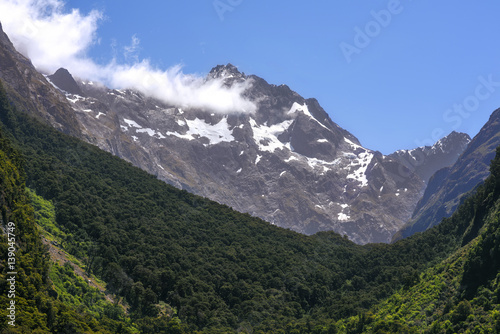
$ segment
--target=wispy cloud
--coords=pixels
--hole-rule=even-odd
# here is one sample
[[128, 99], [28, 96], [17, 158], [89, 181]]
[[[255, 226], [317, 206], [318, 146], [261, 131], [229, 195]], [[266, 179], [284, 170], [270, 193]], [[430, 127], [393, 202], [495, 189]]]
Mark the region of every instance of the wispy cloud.
[[96, 64], [87, 54], [88, 50], [99, 41], [98, 27], [104, 13], [96, 10], [84, 15], [77, 9], [68, 10], [63, 0], [1, 0], [0, 5], [0, 21], [5, 31], [17, 49], [31, 60], [38, 69], [47, 73], [52, 73], [60, 67], [64, 67], [77, 77], [101, 82], [114, 88], [133, 88], [172, 104], [186, 107], [207, 109], [223, 113], [238, 112], [253, 112], [256, 108], [255, 104], [243, 97], [243, 92], [250, 86], [249, 82], [234, 85], [230, 87], [225, 86], [221, 79], [211, 80], [195, 75], [184, 74], [181, 67], [177, 65], [165, 70], [156, 68], [146, 59], [140, 60], [137, 53], [141, 42], [137, 36], [132, 36], [131, 44], [123, 49], [125, 59], [133, 62], [132, 64], [120, 63], [115, 59], [111, 59], [107, 65]]
[[127, 46], [124, 47], [124, 55], [126, 59], [133, 59], [137, 62], [139, 61], [138, 54], [138, 52], [140, 44], [140, 39], [135, 35], [133, 35], [131, 40], [131, 44]]

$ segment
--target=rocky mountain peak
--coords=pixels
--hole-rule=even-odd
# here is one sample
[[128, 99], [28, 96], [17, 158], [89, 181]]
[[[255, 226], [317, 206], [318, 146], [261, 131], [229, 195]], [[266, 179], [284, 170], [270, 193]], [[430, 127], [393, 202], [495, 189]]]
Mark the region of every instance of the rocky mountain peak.
[[[495, 155], [496, 149], [500, 144], [500, 109], [498, 109], [490, 116], [489, 120], [472, 140], [467, 135], [460, 133], [452, 133], [441, 141], [443, 147], [457, 146], [457, 142], [467, 139], [467, 147], [452, 166], [440, 169], [430, 180], [423, 196], [415, 208], [412, 218], [407, 225], [395, 235], [394, 241], [425, 230], [440, 223], [443, 218], [450, 216], [467, 195], [474, 191], [475, 187], [486, 179], [490, 173], [489, 169], [490, 163]], [[454, 142], [451, 146], [449, 142]]]
[[85, 96], [84, 95], [80, 88], [68, 70], [64, 68], [59, 68], [56, 72], [48, 77], [52, 83], [62, 90], [68, 93], [81, 96]]
[[433, 146], [434, 149], [439, 149], [446, 153], [455, 150], [455, 146], [463, 146], [463, 149], [458, 151], [463, 151], [468, 143], [471, 141], [471, 137], [468, 134], [454, 131], [453, 130], [450, 134], [436, 142]]
[[47, 82], [46, 78], [40, 73], [35, 68], [29, 59], [25, 57], [22, 53], [17, 51], [13, 44], [0, 26], [0, 79], [5, 86], [7, 93], [14, 104], [25, 110], [29, 110], [63, 132], [77, 136], [84, 136], [83, 132], [74, 114], [70, 112], [71, 108], [65, 96], [58, 90]]
[[[230, 206], [235, 209], [261, 218], [273, 224], [307, 234], [331, 230], [344, 234], [357, 243], [389, 242], [393, 234], [407, 222], [424, 190], [425, 184], [416, 172], [405, 173], [404, 165], [395, 158], [364, 148], [354, 136], [333, 122], [315, 99], [305, 99], [285, 85], [275, 86], [256, 76], [247, 76], [231, 64], [215, 66], [210, 72], [206, 80], [217, 79], [229, 86], [248, 80], [245, 97], [259, 104], [255, 113], [222, 115], [199, 109], [186, 109], [181, 106], [170, 105], [129, 89], [112, 89], [91, 81], [77, 83], [67, 70], [61, 69], [49, 77], [61, 90], [55, 88], [27, 62], [23, 63], [20, 55], [6, 44], [0, 44], [0, 78], [7, 78], [6, 82], [15, 96], [23, 97], [22, 102], [32, 102], [28, 108], [64, 132], [75, 135], [140, 167], [168, 183]], [[423, 165], [428, 166], [432, 160], [425, 160]], [[433, 166], [424, 169], [434, 173]]]
[[467, 147], [471, 140], [470, 136], [467, 134], [453, 131], [453, 132], [439, 140], [431, 146], [424, 146], [409, 150], [399, 150], [389, 155], [389, 156], [398, 160], [401, 164], [405, 166], [406, 173], [416, 173], [422, 179], [424, 183], [427, 183], [434, 173], [442, 168], [450, 166], [454, 164]]
[[218, 65], [211, 70], [208, 75], [208, 78], [217, 79], [242, 78], [246, 77], [245, 76], [243, 72], [242, 74], [237, 68], [237, 67], [229, 63], [226, 65]]

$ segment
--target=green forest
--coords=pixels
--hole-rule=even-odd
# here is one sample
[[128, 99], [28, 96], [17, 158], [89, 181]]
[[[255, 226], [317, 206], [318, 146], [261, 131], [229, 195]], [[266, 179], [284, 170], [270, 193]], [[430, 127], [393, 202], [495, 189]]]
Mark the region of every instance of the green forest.
[[[390, 245], [384, 244], [357, 245], [333, 232], [322, 232], [310, 237], [273, 226], [259, 219], [170, 186], [126, 162], [93, 146], [61, 133], [13, 106], [0, 85], [0, 204], [4, 231], [10, 222], [15, 222], [17, 271], [16, 290], [16, 327], [7, 324], [9, 237], [2, 233], [0, 259], [0, 330], [7, 333], [408, 333], [500, 333], [500, 290], [497, 283], [500, 271], [500, 228], [499, 223], [500, 151], [491, 166], [491, 176], [459, 208], [453, 216], [432, 229]], [[42, 243], [42, 234], [48, 236], [83, 266], [86, 273], [103, 281], [113, 298], [113, 304], [75, 273], [71, 265], [58, 265], [50, 260], [47, 246]]]

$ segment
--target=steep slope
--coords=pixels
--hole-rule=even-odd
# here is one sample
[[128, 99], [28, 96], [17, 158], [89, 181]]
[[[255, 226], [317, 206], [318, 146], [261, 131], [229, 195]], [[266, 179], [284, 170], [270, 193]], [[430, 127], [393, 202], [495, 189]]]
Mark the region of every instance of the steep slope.
[[[233, 114], [225, 115], [170, 106], [131, 90], [111, 90], [92, 82], [77, 80], [85, 97], [67, 93], [67, 99], [72, 102], [77, 116], [88, 132], [92, 132], [99, 147], [127, 160], [171, 184], [259, 217], [276, 225], [307, 234], [330, 230], [346, 235], [356, 243], [388, 242], [396, 231], [409, 219], [415, 205], [423, 193], [426, 179], [413, 170], [405, 169], [405, 162], [402, 156], [386, 156], [363, 147], [354, 136], [334, 123], [315, 99], [304, 99], [284, 85], [275, 86], [256, 76], [247, 76], [230, 65], [214, 67], [207, 78], [223, 78], [228, 86], [243, 81], [252, 81], [252, 88], [245, 93], [260, 106], [255, 114]], [[434, 147], [421, 168], [429, 173], [445, 166], [464, 149], [468, 141], [467, 135], [452, 135], [446, 141], [449, 145]]]
[[[174, 331], [180, 333], [198, 330], [209, 333], [242, 331], [272, 333], [285, 329], [301, 332], [342, 332], [346, 327], [351, 332], [370, 325], [369, 316], [356, 320], [355, 314], [365, 314], [370, 307], [403, 287], [407, 289], [418, 283], [422, 271], [452, 254], [462, 245], [467, 245], [480, 233], [498, 199], [498, 182], [487, 182], [479, 197], [471, 199], [461, 206], [459, 220], [451, 219], [435, 228], [391, 245], [377, 245], [359, 246], [332, 232], [323, 232], [311, 237], [274, 227], [259, 220], [169, 186], [127, 163], [77, 139], [65, 135], [23, 113], [12, 110], [8, 103], [1, 103], [0, 117], [1, 125], [26, 159], [27, 184], [54, 204], [57, 228], [64, 232], [63, 247], [88, 265], [86, 269], [105, 279], [110, 290], [126, 299], [142, 332]], [[467, 293], [472, 295], [494, 275], [496, 253], [489, 250], [496, 234], [485, 233], [487, 243], [475, 252], [466, 268], [463, 282]], [[58, 303], [53, 332], [67, 331], [75, 333], [97, 329], [99, 324], [87, 316], [71, 315]], [[175, 324], [166, 310], [177, 310], [180, 319], [191, 327], [185, 330]], [[109, 320], [101, 317], [102, 325], [109, 325]], [[492, 175], [498, 175], [498, 158], [495, 170]], [[27, 299], [35, 303], [37, 299], [32, 295]], [[93, 326], [87, 330], [86, 320]], [[393, 325], [381, 322], [380, 327]]]
[[379, 245], [359, 246], [332, 232], [321, 232], [314, 236], [306, 236], [270, 225], [258, 219], [234, 211], [227, 207], [177, 189], [93, 146], [63, 134], [23, 113], [6, 108], [0, 111], [0, 122], [26, 158], [27, 185], [40, 195], [54, 203], [57, 228], [62, 231], [64, 249], [82, 260], [90, 271], [106, 281], [109, 290], [122, 297], [130, 306], [133, 318], [152, 333], [165, 327], [171, 318], [162, 310], [176, 310], [180, 319], [189, 325], [190, 331], [201, 330], [209, 333], [247, 331], [271, 333], [293, 327], [307, 332], [309, 327], [317, 324], [336, 329], [334, 321], [360, 313], [406, 284], [411, 286], [422, 270], [445, 257], [457, 247], [460, 233], [437, 231], [410, 238], [394, 245]]
[[472, 140], [467, 148], [453, 166], [438, 171], [431, 179], [422, 199], [419, 202], [408, 225], [395, 235], [395, 239], [406, 237], [415, 233], [423, 231], [439, 223], [445, 217], [449, 217], [454, 211], [466, 195], [469, 193], [489, 175], [489, 166], [490, 162], [494, 157], [496, 147], [500, 145], [500, 109], [496, 109], [491, 115], [489, 120]]
[[184, 108], [153, 99], [133, 90], [112, 90], [93, 82], [74, 79], [68, 71], [62, 69], [46, 78], [36, 72], [27, 59], [16, 52], [4, 33], [1, 38], [0, 78], [4, 78], [9, 92], [20, 108], [33, 113], [60, 130], [82, 139], [132, 163], [172, 185], [206, 197], [261, 218], [273, 224], [307, 234], [331, 230], [344, 234], [357, 243], [389, 242], [394, 234], [407, 222], [425, 188], [426, 174], [446, 165], [467, 140], [464, 136], [455, 136], [458, 143], [437, 150], [417, 169], [409, 169], [402, 155], [387, 156], [363, 147], [354, 136], [334, 123], [315, 99], [305, 99], [284, 85], [278, 86], [269, 84], [263, 79], [241, 73], [232, 65], [216, 66], [207, 76], [206, 81], [222, 79], [227, 87], [241, 82], [252, 83], [244, 95], [259, 105], [253, 114], [236, 112], [223, 115], [206, 110]]
[[[0, 128], [0, 298], [0, 332], [7, 333], [113, 333], [120, 327], [123, 333], [130, 333], [128, 324], [117, 317], [107, 318], [113, 308], [110, 303], [106, 304], [98, 291], [89, 287], [85, 281], [76, 278], [72, 271], [49, 262], [47, 250], [41, 240], [33, 208], [25, 188], [24, 158], [4, 135]], [[0, 112], [4, 113], [9, 106], [0, 81]], [[58, 282], [52, 280], [55, 274]], [[92, 301], [86, 304], [81, 300]]]
[[451, 166], [456, 162], [460, 155], [464, 152], [471, 140], [470, 136], [464, 133], [458, 133], [454, 131], [452, 133], [436, 142], [433, 146], [418, 147], [418, 148], [410, 150], [399, 150], [390, 155], [392, 157], [396, 159], [405, 166], [408, 172], [413, 171], [423, 180], [427, 183], [432, 176], [438, 171], [446, 167]]
[[450, 231], [457, 229], [464, 231], [460, 248], [444, 261], [422, 274], [417, 285], [402, 290], [372, 310], [372, 314], [365, 317], [356, 317], [349, 320], [361, 328], [360, 333], [377, 333], [381, 332], [404, 333], [497, 333], [500, 329], [500, 290], [499, 286], [500, 270], [499, 253], [500, 215], [500, 149], [496, 149], [496, 157], [491, 164], [491, 176], [478, 188], [477, 193], [466, 200], [450, 218], [444, 220], [437, 228]]
[[14, 103], [22, 110], [28, 110], [38, 117], [42, 119], [56, 128], [66, 133], [82, 138], [85, 134], [71, 110], [69, 103], [57, 89], [48, 84], [43, 75], [36, 71], [30, 60], [17, 52], [5, 33], [4, 33], [0, 22], [0, 78], [4, 83], [5, 88]]

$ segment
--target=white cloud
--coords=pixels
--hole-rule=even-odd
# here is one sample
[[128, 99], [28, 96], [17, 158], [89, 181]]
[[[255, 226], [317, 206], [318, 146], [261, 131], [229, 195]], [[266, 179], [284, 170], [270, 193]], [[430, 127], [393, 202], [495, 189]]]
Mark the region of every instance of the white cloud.
[[129, 46], [125, 46], [124, 49], [124, 55], [126, 59], [128, 59], [132, 58], [136, 61], [138, 61], [138, 57], [137, 53], [139, 49], [140, 41], [140, 39], [135, 35], [133, 35], [132, 38], [131, 43]]
[[5, 31], [17, 49], [31, 60], [38, 70], [51, 74], [61, 67], [66, 68], [77, 77], [101, 82], [114, 88], [134, 88], [148, 95], [178, 106], [208, 109], [224, 113], [235, 112], [254, 112], [256, 105], [241, 95], [251, 83], [247, 82], [227, 88], [221, 80], [207, 80], [201, 77], [183, 73], [179, 65], [166, 70], [154, 68], [148, 60], [139, 61], [137, 55], [140, 40], [134, 34], [130, 46], [124, 47], [124, 56], [135, 60], [134, 64], [119, 64], [114, 58], [106, 65], [99, 65], [87, 56], [87, 51], [98, 41], [97, 28], [104, 14], [95, 10], [86, 15], [82, 14], [78, 9], [67, 10], [63, 0], [0, 0], [0, 21]]

